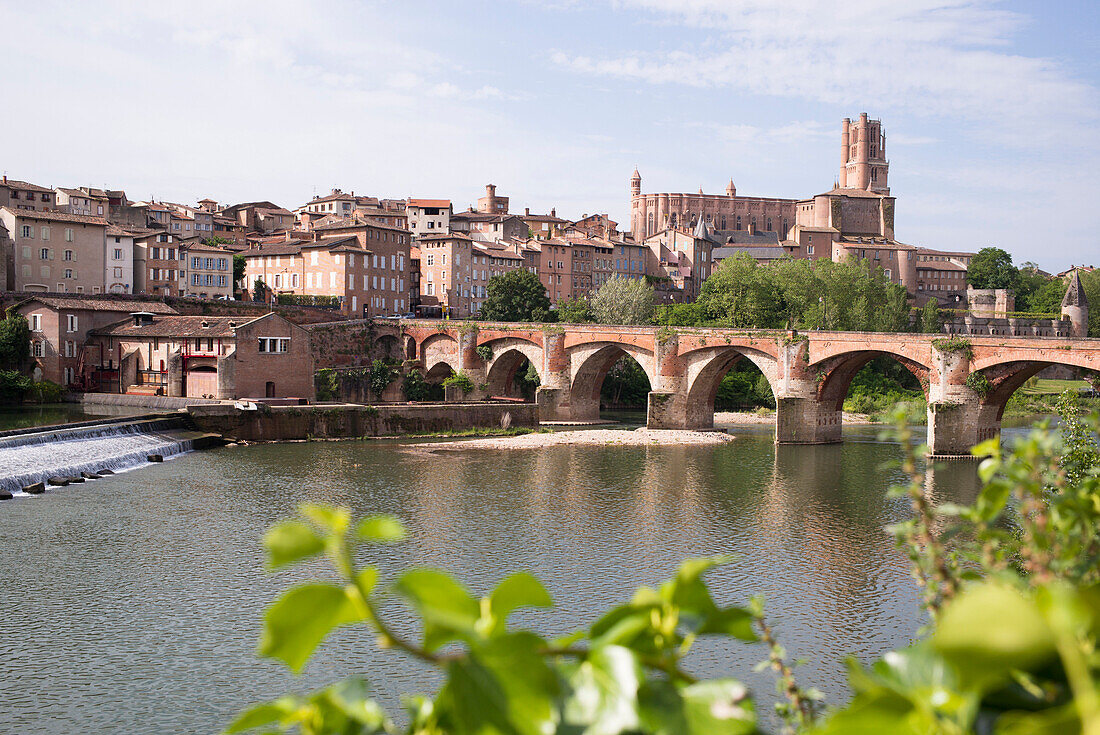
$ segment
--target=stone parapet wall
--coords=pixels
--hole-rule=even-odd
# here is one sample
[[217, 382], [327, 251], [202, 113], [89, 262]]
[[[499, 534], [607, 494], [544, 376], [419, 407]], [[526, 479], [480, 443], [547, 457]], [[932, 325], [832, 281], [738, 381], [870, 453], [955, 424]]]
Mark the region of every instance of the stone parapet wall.
[[260, 406], [255, 410], [243, 410], [230, 405], [199, 405], [190, 407], [189, 412], [198, 427], [204, 431], [217, 433], [231, 439], [250, 441], [271, 441], [350, 438], [448, 432], [480, 428], [533, 427], [538, 426], [538, 408], [533, 404], [467, 403], [463, 404], [434, 404], [371, 406], [340, 404], [305, 406]]

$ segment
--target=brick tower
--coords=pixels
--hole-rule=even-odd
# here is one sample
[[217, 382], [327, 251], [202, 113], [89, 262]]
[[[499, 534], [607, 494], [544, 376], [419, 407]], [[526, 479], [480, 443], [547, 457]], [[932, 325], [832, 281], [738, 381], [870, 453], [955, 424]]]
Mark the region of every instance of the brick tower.
[[886, 140], [880, 120], [869, 120], [867, 113], [861, 113], [857, 122], [853, 123], [850, 118], [845, 118], [842, 123], [842, 134], [841, 139], [842, 153], [839, 180], [839, 187], [862, 189], [888, 195], [888, 163], [885, 152]]

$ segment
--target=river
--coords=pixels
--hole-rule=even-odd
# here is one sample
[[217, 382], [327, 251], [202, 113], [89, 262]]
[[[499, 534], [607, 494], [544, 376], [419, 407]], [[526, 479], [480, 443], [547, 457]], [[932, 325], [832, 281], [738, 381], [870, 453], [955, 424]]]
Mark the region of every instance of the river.
[[[843, 659], [850, 654], [865, 662], [912, 639], [922, 622], [907, 562], [882, 527], [909, 515], [905, 502], [885, 495], [898, 471], [882, 467], [901, 453], [897, 445], [876, 441], [876, 427], [851, 427], [842, 446], [775, 447], [767, 426], [743, 427], [733, 443], [715, 447], [559, 447], [522, 451], [473, 451], [423, 456], [402, 451], [394, 441], [327, 442], [233, 447], [194, 453], [111, 477], [0, 504], [0, 677], [4, 690], [0, 733], [195, 733], [216, 731], [246, 704], [291, 690], [307, 691], [354, 671], [366, 673], [387, 705], [394, 706], [400, 693], [431, 690], [432, 675], [398, 655], [372, 651], [368, 636], [356, 630], [338, 631], [299, 678], [254, 655], [263, 609], [288, 583], [325, 574], [321, 565], [271, 574], [264, 572], [260, 538], [267, 527], [305, 501], [348, 505], [358, 513], [393, 513], [407, 522], [410, 541], [375, 552], [377, 562], [388, 573], [414, 563], [452, 570], [481, 594], [509, 571], [527, 569], [542, 579], [560, 607], [521, 618], [546, 633], [561, 633], [589, 623], [599, 611], [628, 598], [635, 587], [666, 579], [684, 557], [735, 552], [739, 559], [709, 576], [717, 599], [731, 604], [761, 593], [789, 655], [810, 661], [796, 672], [801, 683], [820, 687], [834, 704], [847, 699]], [[772, 681], [750, 670], [766, 654], [761, 646], [702, 644], [689, 667], [704, 675], [733, 674], [750, 683], [766, 711], [774, 697]], [[967, 462], [945, 465], [929, 480], [936, 501], [970, 502], [977, 489], [975, 465]]]

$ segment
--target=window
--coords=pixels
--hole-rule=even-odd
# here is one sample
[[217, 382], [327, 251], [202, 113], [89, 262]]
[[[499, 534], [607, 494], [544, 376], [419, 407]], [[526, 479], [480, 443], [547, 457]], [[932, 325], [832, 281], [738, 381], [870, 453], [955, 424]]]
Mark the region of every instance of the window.
[[41, 331], [41, 314], [31, 314], [29, 319], [30, 331]]
[[34, 234], [33, 227], [28, 225], [23, 225], [21, 228], [22, 237], [27, 238], [33, 238]]
[[65, 228], [65, 242], [74, 242], [74, 232], [72, 228]]
[[78, 328], [78, 319], [76, 315], [70, 314], [67, 317], [67, 331], [71, 333], [72, 332], [76, 332]]
[[426, 259], [426, 265], [430, 266], [434, 265], [434, 254], [427, 254]]
[[74, 252], [71, 250], [65, 250], [63, 254], [63, 259], [66, 261], [74, 261]]
[[42, 248], [40, 251], [40, 260], [46, 260], [50, 259], [50, 250], [47, 248]]
[[65, 350], [64, 352], [65, 356], [70, 358], [75, 356], [75, 342], [68, 340], [65, 343]]
[[269, 354], [276, 353], [288, 353], [290, 338], [264, 338], [262, 337], [258, 339], [258, 348], [260, 353], [265, 353]]
[[72, 269], [65, 269], [64, 272], [64, 276], [62, 276], [66, 279], [71, 279], [74, 277], [73, 273], [74, 273]]
[[41, 238], [48, 241], [50, 238], [50, 227], [46, 226], [41, 227]]
[[35, 357], [44, 357], [44, 343], [39, 340], [35, 340], [31, 342], [32, 346], [32, 355]]
[[122, 253], [122, 249], [116, 247], [113, 252], [113, 258], [116, 260], [121, 260], [123, 256]]

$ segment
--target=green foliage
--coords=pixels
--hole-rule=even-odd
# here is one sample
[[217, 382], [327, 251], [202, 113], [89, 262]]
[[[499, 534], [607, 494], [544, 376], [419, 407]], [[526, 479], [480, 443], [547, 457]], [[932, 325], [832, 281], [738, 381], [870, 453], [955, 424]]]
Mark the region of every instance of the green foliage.
[[376, 398], [379, 398], [389, 385], [398, 376], [398, 370], [386, 361], [379, 359], [375, 359], [369, 368], [367, 375], [369, 388]]
[[1076, 485], [1088, 481], [1089, 473], [1100, 466], [1100, 445], [1094, 432], [1096, 420], [1091, 424], [1084, 419], [1081, 397], [1076, 391], [1066, 390], [1058, 398], [1056, 409], [1060, 419], [1058, 427], [1062, 442], [1060, 465], [1066, 476], [1067, 484]]
[[881, 268], [870, 268], [867, 264], [848, 260], [837, 264], [828, 259], [806, 260], [783, 259], [768, 265], [760, 265], [745, 253], [725, 259], [703, 284], [696, 309], [676, 312], [677, 321], [685, 321], [692, 315], [699, 319], [694, 325], [712, 324], [735, 327], [779, 329], [783, 328], [870, 331], [898, 331], [908, 328], [909, 312], [905, 287], [888, 282]]
[[979, 397], [983, 398], [987, 396], [993, 387], [992, 383], [984, 373], [978, 372], [973, 372], [968, 375], [965, 381], [965, 385], [976, 393]]
[[969, 285], [976, 289], [1007, 289], [1015, 291], [1019, 281], [1019, 273], [1013, 264], [1011, 255], [1002, 249], [994, 247], [981, 248], [972, 258], [968, 267], [966, 280]]
[[493, 351], [491, 347], [487, 345], [481, 345], [475, 348], [476, 353], [483, 361], [487, 362], [491, 361], [493, 356]]
[[330, 309], [339, 309], [341, 304], [339, 296], [320, 295], [298, 294], [277, 294], [277, 304], [285, 305], [309, 306]]
[[404, 376], [402, 385], [404, 394], [407, 400], [412, 401], [424, 401], [429, 400], [430, 386], [419, 371], [414, 369]]
[[22, 370], [30, 357], [30, 329], [26, 318], [20, 314], [10, 310], [4, 319], [0, 321], [0, 370]]
[[592, 308], [596, 322], [603, 324], [633, 325], [648, 324], [652, 321], [654, 306], [654, 288], [643, 280], [626, 278], [615, 273], [610, 279], [600, 286], [593, 299]]
[[461, 390], [463, 395], [467, 395], [475, 390], [475, 385], [470, 377], [463, 372], [459, 372], [451, 375], [444, 379], [442, 383], [444, 388], [454, 386]]
[[973, 359], [973, 350], [971, 342], [965, 338], [960, 336], [954, 336], [947, 338], [940, 338], [932, 340], [932, 344], [935, 349], [942, 353], [956, 353], [964, 356], [969, 360]]
[[1061, 303], [1066, 290], [1066, 285], [1063, 279], [1046, 275], [1039, 270], [1036, 264], [1028, 262], [1020, 266], [1015, 291], [1015, 306], [1018, 311], [1033, 314], [1059, 314]]
[[316, 372], [314, 377], [315, 383], [316, 397], [318, 401], [332, 401], [336, 400], [339, 393], [339, 377], [336, 370], [329, 368], [324, 368]]
[[58, 384], [48, 380], [43, 380], [32, 383], [29, 393], [29, 398], [32, 402], [41, 404], [50, 403], [60, 403], [63, 392], [63, 388]]
[[601, 388], [601, 403], [612, 407], [639, 406], [645, 406], [651, 388], [649, 380], [641, 366], [631, 357], [624, 356], [611, 367], [606, 375]]
[[692, 303], [664, 305], [656, 306], [653, 320], [654, 324], [662, 326], [702, 326], [708, 324], [711, 320], [703, 306], [696, 302]]
[[595, 317], [591, 306], [587, 299], [583, 299], [578, 297], [573, 297], [557, 305], [557, 321], [563, 323], [575, 324], [588, 323], [595, 321]]
[[481, 311], [482, 318], [488, 320], [514, 322], [545, 322], [552, 308], [545, 288], [537, 275], [525, 269], [517, 269], [489, 279], [487, 290], [487, 296], [482, 304]]
[[258, 301], [262, 300], [261, 295], [267, 286], [261, 277], [254, 278], [253, 287], [253, 301]]
[[234, 285], [242, 283], [244, 281], [247, 263], [247, 261], [244, 255], [239, 253], [233, 254], [233, 281]]
[[1100, 270], [1089, 272], [1079, 272], [1084, 293], [1090, 307], [1088, 318], [1088, 337], [1100, 338]]
[[920, 330], [924, 333], [939, 333], [942, 327], [943, 321], [942, 315], [938, 307], [938, 301], [934, 298], [930, 298], [920, 312]]
[[716, 393], [714, 407], [716, 411], [739, 410], [748, 407], [775, 407], [775, 399], [767, 379], [751, 361], [742, 358], [723, 378]]
[[31, 378], [16, 370], [0, 370], [0, 404], [17, 404], [22, 402], [27, 394], [34, 387]]

